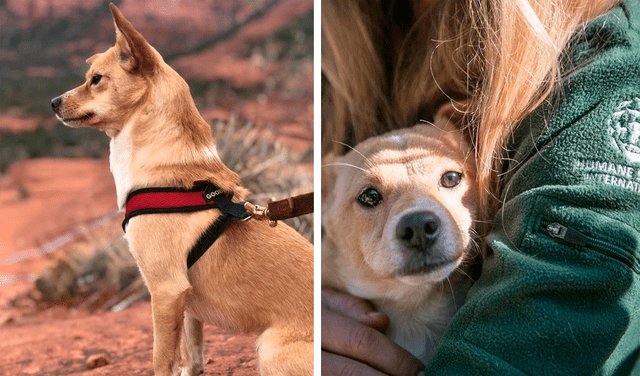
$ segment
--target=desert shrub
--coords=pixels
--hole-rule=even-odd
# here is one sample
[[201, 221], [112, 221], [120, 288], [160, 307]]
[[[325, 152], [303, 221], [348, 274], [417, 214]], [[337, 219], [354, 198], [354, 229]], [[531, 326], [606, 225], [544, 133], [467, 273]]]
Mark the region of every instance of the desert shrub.
[[83, 157], [98, 158], [105, 155], [108, 151], [109, 138], [101, 132], [91, 129], [73, 129], [57, 123], [54, 127], [40, 126], [33, 130], [25, 131], [17, 133], [5, 131], [0, 131], [0, 173], [5, 173], [10, 165], [18, 161], [32, 158], [51, 157], [66, 158]]

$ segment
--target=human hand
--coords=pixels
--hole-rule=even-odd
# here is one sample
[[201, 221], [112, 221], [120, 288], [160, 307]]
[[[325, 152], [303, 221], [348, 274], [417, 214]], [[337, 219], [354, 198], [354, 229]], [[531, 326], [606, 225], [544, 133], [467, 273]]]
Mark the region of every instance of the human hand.
[[420, 361], [396, 344], [390, 341], [383, 333], [389, 325], [389, 320], [387, 316], [375, 310], [372, 305], [365, 300], [329, 289], [322, 288], [322, 330], [321, 334], [322, 348], [321, 370], [323, 376], [358, 375], [374, 375], [414, 376], [424, 368]]

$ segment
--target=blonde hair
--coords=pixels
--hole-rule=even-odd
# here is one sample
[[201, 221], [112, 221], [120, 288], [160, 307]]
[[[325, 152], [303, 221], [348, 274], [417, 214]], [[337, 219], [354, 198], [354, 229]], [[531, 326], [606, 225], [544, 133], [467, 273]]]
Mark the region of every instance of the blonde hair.
[[[373, 135], [397, 128], [409, 126], [421, 119], [430, 120], [441, 105], [448, 101], [460, 109], [459, 124], [468, 130], [475, 148], [480, 192], [481, 207], [485, 209], [485, 217], [497, 208], [498, 172], [506, 141], [520, 121], [547, 98], [561, 78], [559, 66], [562, 53], [571, 37], [581, 28], [616, 5], [619, 0], [485, 0], [413, 1], [410, 5], [382, 0], [360, 1], [322, 0], [322, 46], [323, 94], [322, 103], [323, 151], [343, 152], [342, 147], [332, 141], [357, 143]], [[410, 20], [400, 18], [403, 11], [413, 15]], [[406, 7], [395, 12], [389, 3]]]

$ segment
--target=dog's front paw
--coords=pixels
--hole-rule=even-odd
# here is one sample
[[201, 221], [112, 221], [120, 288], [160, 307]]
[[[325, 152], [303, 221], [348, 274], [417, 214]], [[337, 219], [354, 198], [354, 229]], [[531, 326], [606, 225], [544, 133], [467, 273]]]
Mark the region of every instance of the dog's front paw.
[[204, 370], [202, 366], [196, 365], [198, 366], [184, 367], [182, 370], [179, 376], [197, 376], [202, 375], [204, 374]]

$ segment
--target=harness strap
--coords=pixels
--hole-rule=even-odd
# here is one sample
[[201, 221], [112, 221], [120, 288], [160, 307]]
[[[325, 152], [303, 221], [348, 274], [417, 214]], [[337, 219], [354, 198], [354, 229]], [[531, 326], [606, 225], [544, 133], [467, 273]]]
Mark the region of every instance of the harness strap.
[[126, 201], [126, 209], [125, 216], [122, 226], [126, 233], [126, 226], [130, 219], [136, 216], [144, 214], [191, 212], [216, 208], [229, 215], [237, 219], [246, 219], [249, 215], [244, 208], [244, 203], [234, 203], [231, 199], [234, 194], [226, 192], [211, 184], [196, 186], [190, 189], [171, 187], [159, 187], [145, 188], [134, 191], [129, 194]]
[[216, 191], [207, 191], [202, 195], [207, 199], [214, 199], [222, 213], [207, 229], [199, 238], [196, 243], [189, 252], [187, 259], [187, 268], [189, 269], [211, 246], [225, 230], [230, 221], [235, 220], [244, 220], [250, 217], [245, 208], [243, 203], [233, 203], [229, 197], [222, 195], [220, 190]]
[[[226, 192], [212, 184], [201, 184], [190, 189], [167, 187], [157, 187], [140, 189], [132, 192], [127, 196], [125, 217], [122, 226], [125, 233], [127, 224], [131, 218], [143, 214], [191, 212], [216, 208], [223, 213], [212, 223], [198, 239], [196, 243], [189, 252], [187, 259], [187, 268], [191, 267], [211, 246], [222, 234], [232, 220], [246, 220], [255, 214], [255, 206], [249, 203], [249, 207], [253, 207], [254, 211], [250, 214], [245, 207], [245, 203], [236, 203], [232, 201], [233, 193]], [[271, 220], [276, 220], [288, 218], [313, 212], [313, 193], [271, 203], [268, 209], [273, 211]]]
[[200, 237], [190, 251], [187, 258], [187, 267], [188, 269], [204, 254], [223, 232], [227, 226], [229, 222], [234, 218], [229, 215], [222, 213], [207, 229]]

